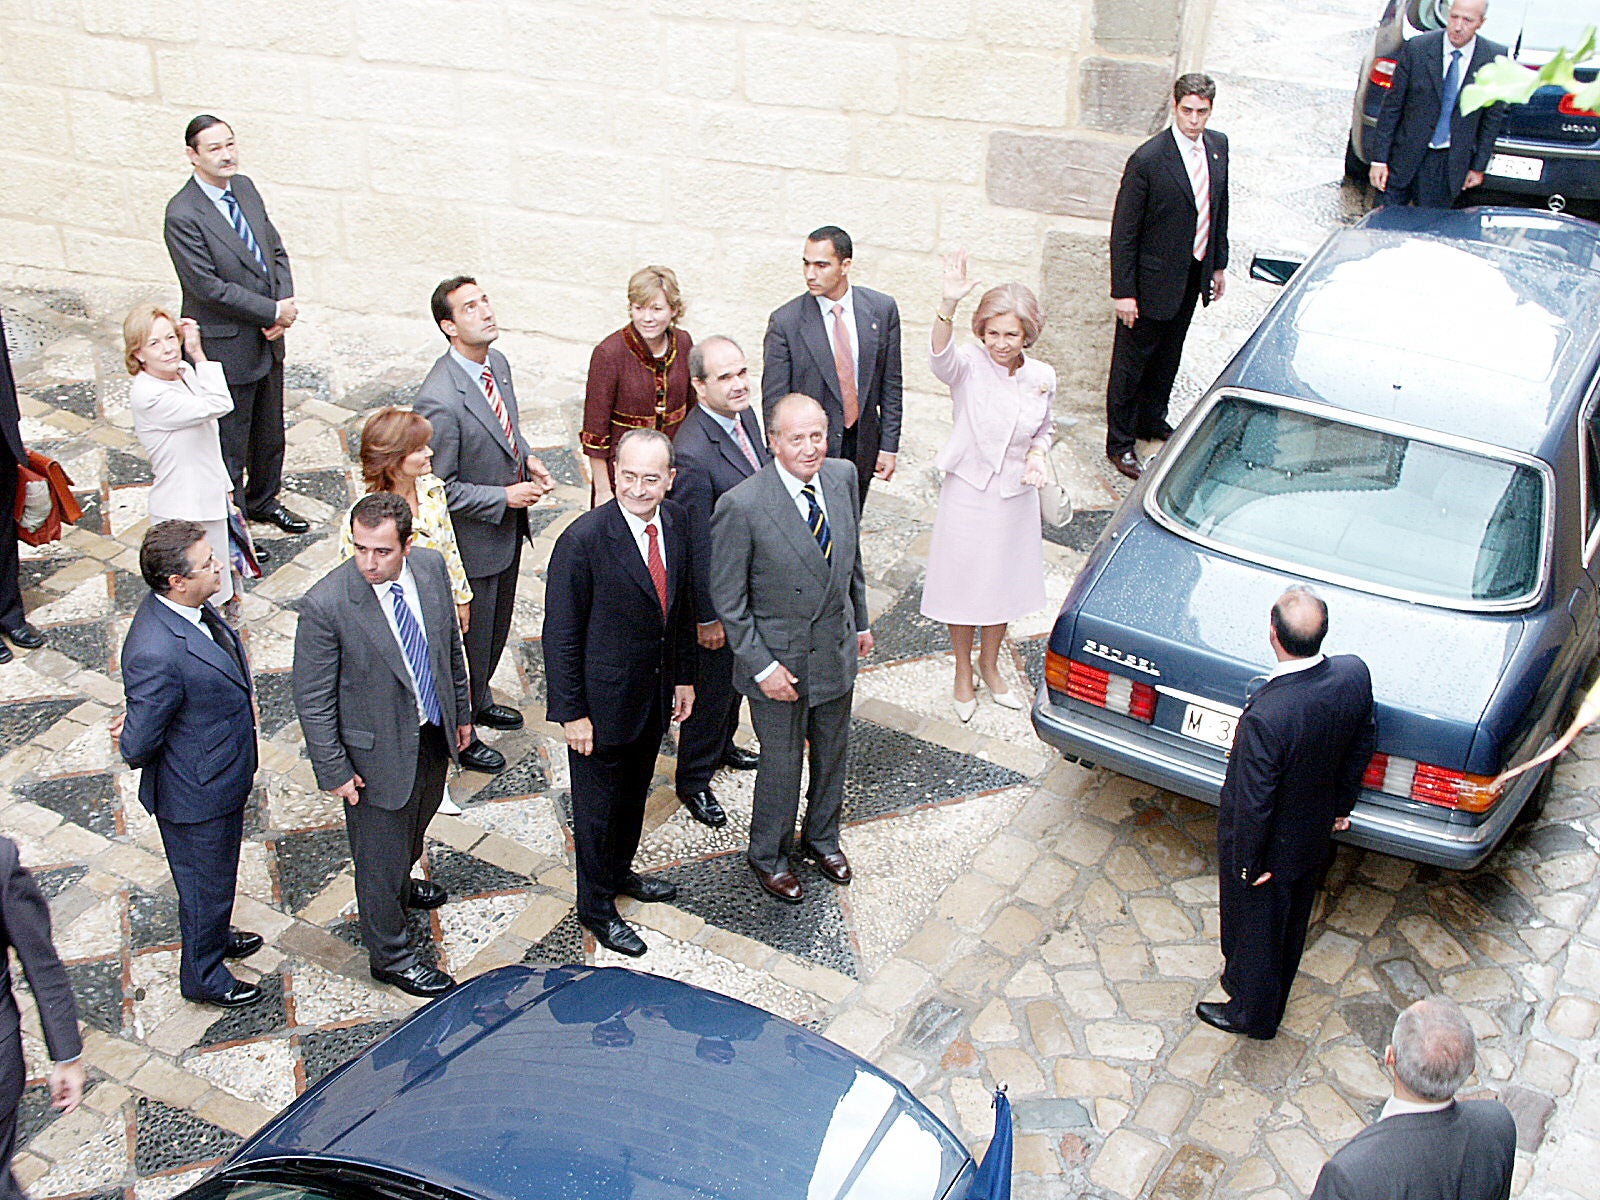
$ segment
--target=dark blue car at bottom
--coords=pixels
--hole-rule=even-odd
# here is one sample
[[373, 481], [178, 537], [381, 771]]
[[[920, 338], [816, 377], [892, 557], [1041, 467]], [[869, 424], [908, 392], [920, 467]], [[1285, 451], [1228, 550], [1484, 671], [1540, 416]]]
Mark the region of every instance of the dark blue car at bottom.
[[1302, 268], [1113, 516], [1068, 595], [1053, 630], [1032, 718], [1038, 735], [1068, 756], [1215, 804], [1237, 719], [1249, 693], [1271, 668], [1267, 611], [1288, 584], [1311, 584], [1331, 609], [1326, 652], [1359, 654], [1372, 670], [1379, 740], [1344, 842], [1462, 870], [1485, 860], [1523, 810], [1536, 811], [1549, 787], [1549, 767], [1495, 788], [1494, 777], [1545, 749], [1564, 726], [1597, 652], [1596, 550], [1600, 545], [1600, 227], [1556, 214], [1488, 207], [1450, 211], [1386, 208], [1333, 235]]
[[740, 1200], [966, 1200], [974, 1180], [974, 1164], [955, 1135], [893, 1078], [819, 1035], [750, 1005], [685, 983], [620, 968], [507, 966], [481, 975], [428, 1005], [357, 1057], [322, 1079], [245, 1143], [224, 1165], [179, 1200]]

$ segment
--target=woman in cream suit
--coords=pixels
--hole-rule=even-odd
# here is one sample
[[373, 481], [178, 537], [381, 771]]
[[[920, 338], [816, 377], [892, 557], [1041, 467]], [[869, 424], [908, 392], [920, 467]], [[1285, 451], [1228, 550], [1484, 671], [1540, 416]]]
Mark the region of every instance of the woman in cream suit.
[[[220, 364], [207, 360], [195, 320], [175, 318], [164, 308], [146, 305], [133, 309], [123, 323], [125, 363], [132, 378], [130, 401], [135, 431], [151, 463], [154, 479], [149, 495], [150, 522], [187, 518], [205, 525], [207, 540], [222, 561], [222, 586], [212, 601], [220, 607], [234, 598], [228, 528], [232, 484], [222, 457], [217, 418], [232, 411], [233, 402]], [[231, 605], [226, 615], [235, 620], [238, 605]]]
[[[975, 715], [978, 676], [1001, 707], [1023, 709], [999, 673], [998, 656], [1008, 623], [1045, 605], [1039, 488], [1045, 481], [1045, 458], [1052, 442], [1056, 374], [1051, 366], [1024, 353], [1038, 336], [1043, 322], [1035, 295], [1021, 284], [1004, 284], [984, 292], [971, 322], [979, 343], [954, 344], [953, 319], [958, 305], [978, 284], [967, 279], [966, 253], [960, 251], [947, 258], [942, 297], [932, 329], [930, 362], [934, 375], [951, 387], [954, 430], [935, 463], [945, 473], [932, 534], [921, 610], [924, 616], [949, 624], [955, 657], [954, 708], [963, 723]], [[976, 677], [971, 660], [975, 631], [981, 630]]]

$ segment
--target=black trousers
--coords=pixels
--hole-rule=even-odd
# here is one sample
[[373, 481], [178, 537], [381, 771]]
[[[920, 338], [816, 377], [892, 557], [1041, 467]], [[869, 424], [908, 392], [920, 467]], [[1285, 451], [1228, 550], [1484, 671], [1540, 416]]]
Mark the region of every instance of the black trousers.
[[1448, 175], [1449, 149], [1428, 149], [1415, 177], [1404, 187], [1391, 186], [1376, 196], [1377, 206], [1411, 206], [1446, 209], [1453, 207], [1457, 189], [1452, 187]]
[[229, 939], [243, 829], [243, 808], [229, 815], [195, 823], [178, 823], [156, 818], [177, 893], [181, 940], [179, 978], [181, 995], [190, 1000], [208, 1000], [224, 995], [238, 982], [226, 966], [223, 955]]
[[589, 756], [568, 749], [577, 881], [577, 911], [580, 919], [599, 922], [617, 916], [615, 897], [632, 864], [642, 833], [642, 822], [663, 731], [664, 714], [658, 701], [638, 738], [625, 744], [595, 744]]
[[1136, 438], [1164, 437], [1169, 431], [1166, 415], [1180, 362], [1184, 342], [1203, 286], [1204, 264], [1192, 259], [1179, 309], [1170, 320], [1155, 320], [1141, 314], [1131, 329], [1117, 321], [1107, 388], [1107, 455], [1113, 458], [1134, 450]]
[[726, 646], [717, 650], [698, 648], [695, 704], [690, 716], [679, 728], [675, 789], [680, 793], [690, 793], [706, 789], [730, 747], [738, 726], [740, 697], [732, 682], [733, 653]]
[[384, 809], [367, 802], [344, 806], [348, 836], [354, 861], [355, 886], [363, 944], [368, 951], [370, 965], [377, 970], [403, 971], [418, 961], [407, 934], [405, 903], [410, 885], [410, 868], [424, 855], [426, 828], [437, 811], [444, 791], [449, 755], [445, 732], [438, 725], [426, 724], [419, 731], [416, 772], [412, 793], [400, 809]]
[[0, 629], [14, 629], [26, 620], [19, 580], [19, 556], [16, 524], [12, 518], [18, 484], [18, 465], [9, 450], [0, 445]]
[[17, 1129], [17, 1111], [25, 1082], [25, 1072], [20, 1034], [13, 1029], [7, 1036], [12, 1044], [0, 1052], [0, 1061], [5, 1064], [0, 1073], [0, 1200], [27, 1200], [27, 1196], [11, 1172], [11, 1163], [16, 1149]]
[[1274, 1034], [1281, 1023], [1306, 940], [1310, 915], [1325, 872], [1318, 871], [1289, 882], [1270, 881], [1258, 887], [1228, 876], [1221, 877], [1219, 886], [1221, 947], [1225, 962], [1221, 982], [1231, 998], [1226, 1006], [1228, 1018], [1247, 1032], [1265, 1037]]
[[511, 627], [523, 543], [519, 536], [510, 566], [498, 574], [468, 578], [473, 595], [470, 607], [469, 628], [463, 639], [470, 680], [472, 710], [475, 715], [493, 703], [490, 681], [503, 653]]
[[248, 514], [260, 512], [276, 504], [282, 480], [285, 439], [283, 397], [284, 383], [282, 362], [276, 360], [266, 376], [248, 383], [228, 385], [234, 401], [234, 410], [218, 419], [220, 442], [225, 464], [232, 479], [236, 503]]

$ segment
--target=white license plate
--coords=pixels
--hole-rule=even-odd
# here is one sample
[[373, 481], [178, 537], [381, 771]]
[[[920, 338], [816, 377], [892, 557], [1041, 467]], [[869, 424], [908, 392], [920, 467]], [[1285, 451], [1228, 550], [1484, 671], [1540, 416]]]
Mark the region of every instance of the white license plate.
[[1491, 156], [1486, 169], [1487, 175], [1526, 181], [1536, 181], [1540, 179], [1544, 164], [1542, 159], [1496, 153]]
[[1187, 707], [1179, 730], [1183, 735], [1225, 749], [1231, 749], [1239, 717], [1191, 703]]

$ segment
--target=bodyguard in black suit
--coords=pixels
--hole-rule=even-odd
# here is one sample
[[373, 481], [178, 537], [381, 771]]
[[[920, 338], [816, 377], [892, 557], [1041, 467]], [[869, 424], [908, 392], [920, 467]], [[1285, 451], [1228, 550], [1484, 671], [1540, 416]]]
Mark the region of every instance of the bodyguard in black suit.
[[[0, 632], [21, 648], [32, 649], [44, 645], [45, 637], [26, 621], [20, 588], [17, 528], [12, 517], [19, 480], [17, 467], [28, 460], [20, 432], [20, 410], [3, 322], [0, 317]], [[0, 641], [0, 663], [10, 662], [14, 656], [10, 648]]]
[[85, 1083], [82, 1046], [70, 981], [52, 943], [49, 906], [29, 872], [21, 866], [15, 842], [0, 836], [0, 1200], [25, 1200], [25, 1195], [10, 1171], [17, 1130], [17, 1109], [24, 1086], [26, 1070], [20, 1031], [20, 1013], [12, 991], [9, 948], [15, 950], [34, 996], [48, 1052], [54, 1064], [48, 1079], [53, 1106], [66, 1112], [74, 1111], [81, 1099]]
[[259, 1000], [260, 988], [234, 978], [223, 960], [253, 954], [263, 943], [258, 934], [230, 930], [245, 809], [258, 763], [253, 688], [247, 654], [240, 639], [208, 601], [220, 585], [220, 565], [200, 523], [172, 519], [149, 529], [140, 549], [141, 572], [151, 591], [138, 608], [124, 643], [121, 657], [127, 712], [113, 724], [121, 755], [130, 767], [142, 768], [139, 799], [156, 818], [177, 892], [181, 933], [180, 990], [185, 999], [231, 1008]]
[[615, 899], [620, 893], [645, 902], [675, 898], [675, 885], [639, 876], [631, 869], [665, 722], [686, 720], [694, 707], [695, 650], [692, 551], [682, 510], [665, 498], [673, 482], [673, 443], [654, 430], [630, 430], [618, 441], [614, 459], [615, 499], [577, 518], [556, 541], [547, 572], [542, 642], [548, 695], [548, 719], [564, 726], [569, 752], [579, 920], [603, 946], [634, 957], [645, 953], [646, 944], [616, 911]]
[[[823, 226], [808, 235], [803, 258], [807, 292], [772, 312], [764, 339], [762, 373], [763, 408], [769, 423], [773, 409], [785, 396], [797, 392], [813, 398], [824, 408], [829, 428], [828, 456], [853, 461], [858, 470], [860, 499], [864, 503], [872, 478], [894, 478], [902, 418], [903, 391], [900, 318], [896, 302], [885, 294], [849, 283], [853, 244], [847, 232], [835, 226]], [[855, 368], [840, 370], [840, 362]]]
[[1174, 125], [1137, 148], [1127, 161], [1115, 204], [1109, 247], [1112, 295], [1117, 322], [1107, 388], [1107, 457], [1122, 475], [1137, 480], [1142, 469], [1134, 449], [1138, 437], [1162, 442], [1172, 433], [1165, 416], [1196, 300], [1208, 304], [1223, 297], [1229, 256], [1228, 141], [1222, 133], [1207, 129], [1216, 89], [1210, 77], [1196, 73], [1181, 75], [1174, 84]]
[[1331, 855], [1331, 834], [1346, 828], [1373, 750], [1375, 733], [1370, 677], [1366, 665], [1354, 655], [1325, 658], [1319, 651], [1327, 629], [1327, 605], [1309, 590], [1298, 586], [1285, 593], [1272, 608], [1269, 641], [1279, 661], [1268, 680], [1248, 699], [1238, 724], [1221, 796], [1217, 838], [1220, 879], [1221, 946], [1225, 962], [1221, 983], [1231, 998], [1226, 1004], [1201, 1002], [1196, 1015], [1216, 1028], [1261, 1039], [1272, 1039], [1281, 1021], [1304, 946], [1311, 909]]
[[1486, 0], [1453, 0], [1446, 29], [1413, 37], [1403, 44], [1397, 57], [1391, 87], [1385, 92], [1378, 120], [1366, 146], [1370, 161], [1369, 176], [1379, 204], [1448, 208], [1462, 191], [1480, 186], [1505, 116], [1505, 105], [1494, 105], [1462, 115], [1458, 95], [1484, 65], [1507, 52], [1506, 47], [1476, 35], [1485, 18]]
[[310, 525], [284, 507], [279, 499], [285, 443], [283, 408], [284, 331], [296, 321], [297, 311], [288, 255], [252, 180], [238, 173], [238, 157], [232, 128], [213, 115], [200, 115], [190, 121], [184, 136], [195, 175], [168, 201], [163, 234], [182, 289], [182, 316], [197, 320], [209, 357], [221, 364], [235, 403], [231, 412], [218, 419], [222, 448], [237, 500], [249, 518], [270, 523], [289, 533], [304, 533]]
[[670, 497], [683, 507], [692, 548], [694, 600], [698, 642], [695, 708], [679, 732], [676, 787], [680, 800], [695, 819], [713, 828], [726, 824], [726, 815], [711, 790], [712, 777], [719, 765], [748, 770], [758, 765], [759, 756], [734, 744], [739, 721], [740, 696], [733, 684], [733, 657], [710, 596], [711, 520], [718, 498], [755, 473], [770, 457], [750, 404], [748, 369], [742, 350], [729, 338], [716, 335], [690, 349], [689, 370], [698, 401], [681, 425], [675, 438], [676, 478]]
[[1507, 1200], [1515, 1165], [1516, 1127], [1510, 1111], [1498, 1100], [1455, 1101], [1454, 1096], [1474, 1069], [1475, 1038], [1470, 1021], [1455, 1002], [1442, 996], [1416, 1002], [1399, 1015], [1384, 1061], [1395, 1076], [1394, 1094], [1386, 1103], [1377, 1122], [1356, 1135], [1322, 1167], [1311, 1200]]

